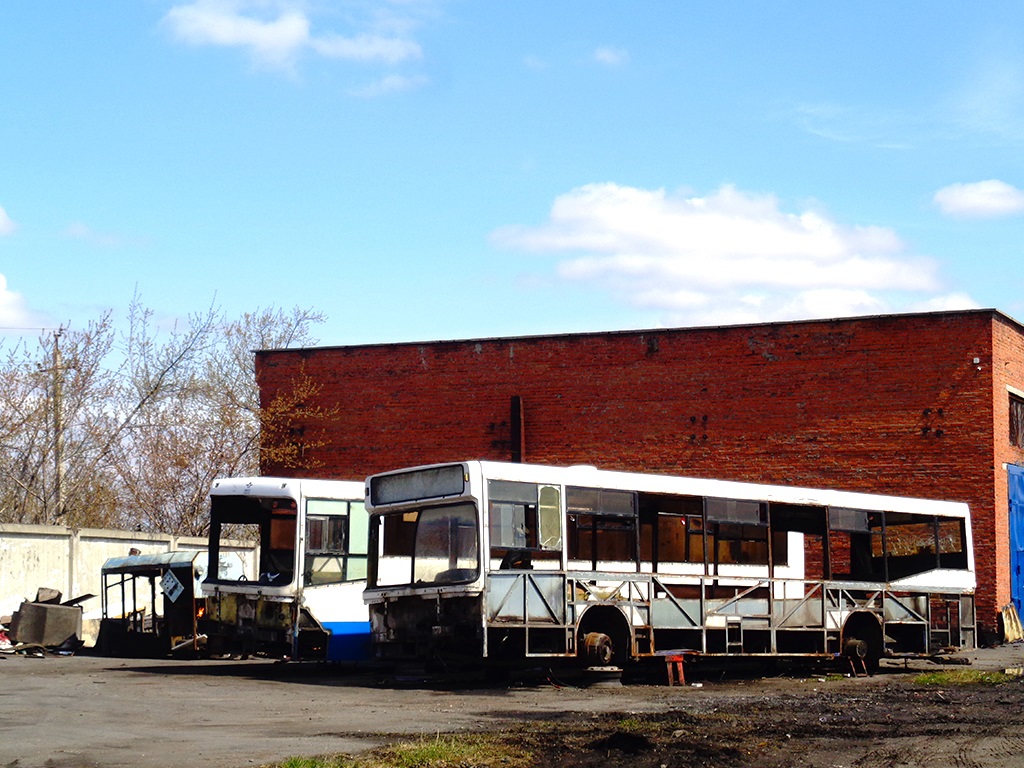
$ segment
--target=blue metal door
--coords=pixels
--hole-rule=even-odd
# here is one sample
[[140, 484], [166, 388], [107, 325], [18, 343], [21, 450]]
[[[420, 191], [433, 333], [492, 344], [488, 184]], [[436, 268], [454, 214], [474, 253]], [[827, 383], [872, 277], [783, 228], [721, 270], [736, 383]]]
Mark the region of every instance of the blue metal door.
[[1022, 599], [1024, 599], [1024, 467], [1015, 465], [1008, 465], [1009, 499], [1010, 561], [1011, 585], [1011, 598], [1019, 614], [1022, 612]]

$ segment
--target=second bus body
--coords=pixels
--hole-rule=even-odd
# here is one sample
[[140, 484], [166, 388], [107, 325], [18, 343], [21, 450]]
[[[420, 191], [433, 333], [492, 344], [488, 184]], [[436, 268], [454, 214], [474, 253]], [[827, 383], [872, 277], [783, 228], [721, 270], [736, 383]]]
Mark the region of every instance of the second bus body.
[[[370, 654], [369, 623], [362, 593], [365, 584], [367, 532], [362, 483], [354, 482], [287, 478], [253, 477], [218, 479], [211, 490], [210, 569], [202, 587], [208, 602], [203, 624], [210, 653], [296, 659], [339, 661], [365, 660]], [[224, 553], [226, 542], [238, 540], [256, 546], [252, 562], [242, 562]]]
[[885, 656], [934, 653], [942, 649], [975, 646], [974, 570], [968, 509], [964, 504], [866, 494], [602, 471], [587, 467], [562, 468], [487, 462], [467, 462], [382, 473], [367, 480], [370, 517], [369, 579], [365, 593], [378, 657], [447, 657], [519, 660], [531, 657], [574, 657], [588, 666], [621, 665], [633, 659], [674, 651], [692, 651], [707, 655], [851, 655], [872, 665]]

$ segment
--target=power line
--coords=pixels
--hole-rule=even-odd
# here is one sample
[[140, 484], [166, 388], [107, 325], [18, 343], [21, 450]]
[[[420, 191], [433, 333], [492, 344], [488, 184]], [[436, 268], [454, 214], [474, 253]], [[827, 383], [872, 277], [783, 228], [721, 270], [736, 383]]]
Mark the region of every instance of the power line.
[[61, 331], [65, 330], [64, 326], [57, 327], [0, 327], [0, 331], [37, 331], [44, 332]]

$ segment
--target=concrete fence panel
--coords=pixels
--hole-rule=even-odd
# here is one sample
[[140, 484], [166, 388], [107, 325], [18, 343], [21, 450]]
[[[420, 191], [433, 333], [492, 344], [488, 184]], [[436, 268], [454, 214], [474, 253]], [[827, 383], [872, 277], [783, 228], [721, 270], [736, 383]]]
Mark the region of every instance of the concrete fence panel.
[[[108, 558], [127, 556], [134, 548], [140, 554], [157, 554], [172, 551], [206, 551], [207, 539], [198, 537], [181, 537], [168, 534], [92, 529], [76, 529], [56, 526], [0, 524], [0, 616], [9, 616], [26, 599], [33, 600], [40, 586], [60, 590], [64, 601], [91, 593], [97, 597], [82, 603], [87, 616], [98, 616], [101, 608], [101, 567]], [[254, 546], [239, 542], [232, 549], [248, 560], [255, 557]]]

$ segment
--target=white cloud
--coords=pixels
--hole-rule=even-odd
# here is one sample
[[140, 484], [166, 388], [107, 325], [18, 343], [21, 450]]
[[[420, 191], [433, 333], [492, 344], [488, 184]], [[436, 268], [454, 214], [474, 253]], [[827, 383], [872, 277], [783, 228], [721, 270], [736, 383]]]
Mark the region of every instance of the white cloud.
[[1024, 213], [1024, 192], [1000, 180], [993, 179], [972, 183], [958, 183], [947, 186], [934, 193], [934, 201], [945, 215], [961, 218], [993, 218]]
[[400, 75], [392, 74], [383, 77], [367, 85], [350, 91], [351, 95], [367, 98], [377, 97], [391, 93], [405, 91], [420, 87], [428, 83], [427, 78], [420, 76], [409, 77]]
[[629, 58], [628, 52], [622, 49], [606, 47], [602, 47], [595, 50], [594, 55], [594, 59], [600, 63], [611, 66], [619, 66], [628, 62]]
[[[537, 252], [567, 254], [556, 270], [565, 281], [596, 283], [634, 306], [665, 313], [671, 323], [748, 322], [896, 311], [892, 303], [929, 299], [942, 290], [933, 261], [909, 255], [905, 245], [891, 228], [844, 226], [818, 211], [786, 212], [773, 196], [747, 193], [727, 185], [706, 197], [685, 196], [606, 183], [580, 187], [554, 200], [547, 223], [539, 227], [507, 227], [492, 233], [497, 245]], [[968, 296], [960, 304], [974, 306]]]
[[83, 222], [73, 222], [64, 231], [64, 235], [69, 238], [83, 241], [92, 245], [107, 248], [115, 248], [127, 245], [140, 245], [141, 241], [128, 239], [115, 233], [103, 232], [97, 232]]
[[0, 236], [12, 234], [16, 228], [16, 224], [10, 218], [2, 206], [0, 206]]
[[1010, 24], [1003, 29], [991, 32], [977, 41], [971, 58], [959, 64], [958, 69], [962, 72], [963, 80], [958, 90], [951, 98], [955, 117], [967, 129], [1019, 143], [1024, 133], [1024, 57], [1021, 52], [1017, 30]]
[[[333, 33], [316, 34], [304, 6], [295, 0], [197, 0], [170, 8], [163, 21], [179, 41], [196, 46], [205, 45], [240, 48], [248, 51], [257, 63], [273, 68], [290, 69], [300, 54], [309, 51], [325, 57], [360, 62], [376, 62], [392, 64], [420, 57], [422, 52], [418, 44], [404, 36], [384, 34], [372, 28], [348, 37]], [[408, 20], [400, 24], [389, 16], [384, 26], [389, 30], [406, 30], [412, 25]], [[376, 22], [368, 21], [370, 28]]]
[[44, 323], [27, 308], [21, 294], [8, 290], [6, 276], [0, 273], [0, 332], [10, 329], [40, 328]]
[[547, 62], [543, 59], [534, 55], [529, 55], [523, 58], [523, 63], [526, 68], [536, 71], [542, 71], [548, 68]]
[[846, 144], [861, 144], [887, 150], [903, 150], [913, 147], [919, 140], [927, 120], [919, 115], [909, 115], [903, 112], [881, 110], [876, 107], [857, 105], [848, 105], [832, 102], [803, 102], [795, 105], [790, 116], [800, 129], [814, 136], [829, 141]]
[[422, 50], [418, 44], [409, 40], [382, 37], [375, 35], [363, 35], [353, 38], [346, 38], [336, 35], [331, 35], [323, 38], [310, 40], [310, 46], [325, 57], [361, 61], [381, 61], [393, 64], [409, 59], [422, 57]]
[[922, 301], [912, 302], [907, 308], [911, 311], [945, 311], [972, 308], [980, 308], [981, 305], [968, 295], [960, 291], [948, 294], [940, 295]]
[[[6, 276], [0, 273], [0, 334], [6, 329], [19, 329], [42, 326], [39, 320], [28, 310], [21, 295], [8, 290]], [[15, 231], [18, 225], [9, 217], [4, 208], [0, 205], [0, 236], [9, 235]]]

